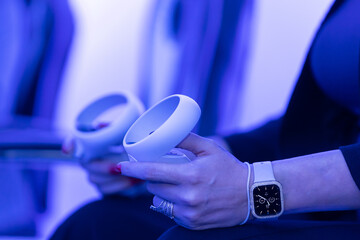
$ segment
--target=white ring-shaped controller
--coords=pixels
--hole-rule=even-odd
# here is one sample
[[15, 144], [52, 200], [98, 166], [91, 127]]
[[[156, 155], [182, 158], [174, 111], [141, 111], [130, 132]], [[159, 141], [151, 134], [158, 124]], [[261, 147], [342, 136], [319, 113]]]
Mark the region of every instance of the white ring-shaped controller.
[[[85, 162], [104, 155], [109, 152], [109, 147], [121, 144], [126, 132], [129, 128], [144, 111], [144, 106], [136, 97], [129, 93], [118, 93], [105, 96], [93, 102], [80, 112], [76, 120], [76, 124], [74, 133], [75, 145], [75, 156], [80, 158]], [[122, 108], [121, 115], [117, 116], [109, 125], [103, 128], [97, 129], [94, 128], [93, 123], [96, 118], [106, 111], [118, 105], [123, 105]]]
[[161, 158], [182, 141], [190, 132], [193, 129], [200, 117], [201, 111], [197, 103], [189, 97], [176, 94], [178, 95], [172, 95], [164, 99], [148, 110], [139, 118], [135, 122], [129, 129], [124, 138], [123, 145], [126, 151], [131, 157], [137, 161], [162, 161]]

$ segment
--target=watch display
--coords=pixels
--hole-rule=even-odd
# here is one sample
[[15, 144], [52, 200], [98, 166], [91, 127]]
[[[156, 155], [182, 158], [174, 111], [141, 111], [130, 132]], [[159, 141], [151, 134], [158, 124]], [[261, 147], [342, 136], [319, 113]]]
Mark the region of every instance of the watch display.
[[250, 190], [250, 194], [251, 208], [252, 213], [255, 218], [263, 219], [268, 218], [277, 218], [282, 214], [284, 210], [282, 185], [276, 180], [273, 172], [272, 163], [268, 161], [264, 162], [257, 162], [253, 163], [254, 178], [254, 182]]
[[274, 217], [279, 216], [282, 212], [282, 201], [281, 186], [276, 183], [271, 184], [267, 184], [265, 185], [261, 184], [257, 184], [253, 185], [251, 190], [253, 202], [253, 214], [257, 217], [263, 218], [266, 217]]

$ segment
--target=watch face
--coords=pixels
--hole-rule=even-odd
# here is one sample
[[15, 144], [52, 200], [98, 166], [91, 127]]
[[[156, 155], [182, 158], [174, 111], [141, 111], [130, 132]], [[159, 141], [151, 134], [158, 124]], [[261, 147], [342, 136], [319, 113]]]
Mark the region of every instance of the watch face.
[[275, 184], [268, 184], [264, 185], [260, 184], [252, 186], [253, 211], [256, 217], [265, 218], [275, 217], [281, 214], [283, 210], [282, 209], [282, 202], [281, 185]]

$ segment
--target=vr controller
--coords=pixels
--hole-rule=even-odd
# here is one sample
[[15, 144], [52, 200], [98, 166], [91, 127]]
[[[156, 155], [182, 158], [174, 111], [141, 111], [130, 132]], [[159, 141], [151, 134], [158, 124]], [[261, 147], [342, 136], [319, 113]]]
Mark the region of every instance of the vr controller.
[[[76, 126], [74, 134], [75, 144], [75, 156], [86, 162], [108, 154], [112, 147], [122, 144], [131, 161], [145, 161], [175, 163], [181, 163], [191, 161], [181, 152], [173, 149], [189, 134], [199, 120], [201, 112], [200, 108], [196, 102], [188, 96], [177, 94], [165, 98], [143, 113], [144, 109], [143, 104], [134, 96], [128, 93], [121, 93], [105, 96], [95, 101], [83, 109], [79, 114], [76, 120]], [[122, 110], [121, 114], [119, 114], [109, 123], [100, 128], [94, 126], [94, 121], [102, 114], [110, 109], [121, 105]]]

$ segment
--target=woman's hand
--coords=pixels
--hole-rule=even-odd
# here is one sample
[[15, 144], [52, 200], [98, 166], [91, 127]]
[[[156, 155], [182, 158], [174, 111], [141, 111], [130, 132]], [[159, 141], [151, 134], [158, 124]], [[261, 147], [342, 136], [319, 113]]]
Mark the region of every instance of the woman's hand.
[[[89, 181], [96, 186], [97, 189], [103, 194], [108, 195], [113, 194], [117, 194], [129, 196], [135, 196], [140, 194], [140, 187], [136, 192], [133, 188], [143, 182], [141, 180], [125, 176], [121, 176], [117, 163], [120, 161], [128, 161], [127, 154], [123, 151], [118, 151], [113, 154], [100, 159], [93, 160], [82, 164], [82, 165], [88, 174]], [[73, 139], [69, 138], [70, 139], [65, 140], [62, 147], [63, 152], [67, 154], [72, 154], [75, 145]]]
[[247, 166], [239, 161], [228, 152], [218, 145], [212, 140], [204, 138], [194, 134], [191, 134], [177, 147], [190, 151], [196, 155], [195, 159], [189, 163], [177, 164], [146, 162], [124, 162], [120, 163], [122, 175], [148, 180], [147, 189], [155, 195], [154, 200], [154, 205], [158, 206], [162, 200], [171, 201], [174, 205], [173, 211], [174, 219], [178, 224], [190, 229], [198, 230], [202, 229], [233, 226], [240, 223], [246, 218], [248, 209], [247, 192]]

